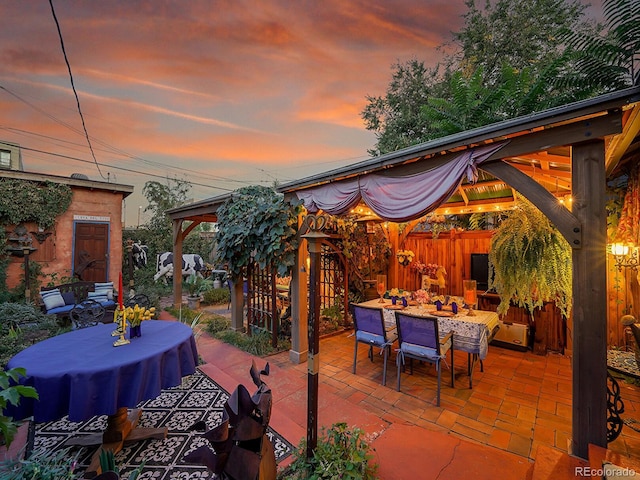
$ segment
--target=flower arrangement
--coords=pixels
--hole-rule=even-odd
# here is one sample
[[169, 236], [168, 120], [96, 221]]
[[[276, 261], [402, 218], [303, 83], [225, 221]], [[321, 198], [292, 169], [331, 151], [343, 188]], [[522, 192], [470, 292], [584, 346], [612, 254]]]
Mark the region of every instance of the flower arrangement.
[[406, 290], [402, 292], [401, 291], [400, 296], [404, 297], [408, 299], [410, 299], [412, 295], [412, 292]]
[[415, 256], [414, 252], [410, 250], [397, 250], [396, 254], [398, 261], [401, 265], [406, 266], [410, 264], [413, 260]]
[[389, 292], [389, 296], [392, 297], [398, 297], [401, 295], [399, 289], [397, 288], [392, 288]]
[[439, 301], [442, 305], [446, 304], [446, 299], [444, 295], [436, 295], [431, 297], [431, 302], [434, 303]]
[[419, 304], [424, 304], [429, 303], [430, 299], [430, 296], [428, 291], [421, 289], [414, 291], [414, 298], [418, 303]]
[[420, 274], [425, 275], [431, 278], [435, 278], [437, 270], [443, 266], [433, 263], [423, 263], [419, 261], [411, 263], [411, 268]]

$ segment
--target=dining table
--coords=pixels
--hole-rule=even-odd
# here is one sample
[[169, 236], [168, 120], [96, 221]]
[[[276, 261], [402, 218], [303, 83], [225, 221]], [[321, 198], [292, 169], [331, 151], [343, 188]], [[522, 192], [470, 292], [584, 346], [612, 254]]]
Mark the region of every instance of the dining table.
[[468, 365], [469, 389], [473, 387], [473, 373], [475, 365], [479, 361], [483, 370], [483, 360], [487, 357], [489, 343], [499, 328], [499, 317], [497, 313], [492, 311], [473, 310], [473, 315], [469, 314], [470, 310], [466, 308], [459, 308], [457, 313], [453, 312], [451, 306], [445, 306], [438, 310], [435, 304], [410, 305], [404, 306], [400, 304], [394, 305], [391, 299], [375, 299], [357, 304], [363, 306], [379, 308], [383, 309], [383, 317], [387, 328], [392, 328], [396, 326], [395, 312], [399, 311], [418, 316], [435, 316], [438, 320], [438, 328], [441, 335], [453, 332], [453, 349], [468, 353]]
[[[103, 433], [72, 438], [67, 445], [100, 445], [117, 453], [125, 442], [154, 438], [166, 438], [167, 428], [136, 428], [142, 412], [135, 407], [143, 401], [157, 397], [163, 389], [180, 384], [182, 378], [195, 372], [199, 359], [192, 329], [179, 321], [147, 320], [142, 323], [142, 336], [130, 339], [130, 343], [114, 347], [114, 323], [102, 324], [73, 331], [47, 339], [31, 346], [12, 357], [6, 368], [20, 367], [26, 369], [26, 376], [20, 379], [22, 384], [35, 387], [40, 399], [23, 398], [18, 406], [10, 408], [8, 414], [17, 419], [32, 417], [36, 423], [52, 421], [66, 416], [73, 422], [83, 421], [97, 415], [107, 415], [107, 426]], [[99, 473], [99, 448], [95, 454], [85, 476]]]

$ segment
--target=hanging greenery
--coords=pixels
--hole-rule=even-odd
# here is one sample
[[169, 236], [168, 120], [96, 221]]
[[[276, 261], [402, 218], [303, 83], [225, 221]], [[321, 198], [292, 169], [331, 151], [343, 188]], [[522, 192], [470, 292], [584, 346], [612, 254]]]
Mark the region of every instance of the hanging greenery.
[[542, 307], [545, 302], [553, 301], [565, 317], [570, 314], [572, 299], [572, 254], [570, 245], [545, 216], [534, 205], [519, 196], [517, 206], [501, 224], [492, 237], [489, 256], [490, 264], [490, 288], [495, 288], [501, 299], [497, 312], [505, 315], [511, 302], [521, 307], [526, 307], [532, 314], [535, 308]]
[[231, 197], [217, 210], [218, 224], [216, 262], [228, 265], [232, 279], [241, 279], [247, 266], [253, 261], [258, 262], [260, 269], [273, 264], [281, 275], [285, 275], [294, 262], [298, 244], [296, 237], [297, 216], [300, 210], [300, 202], [292, 203], [285, 201], [284, 196], [277, 193], [271, 188], [260, 186], [252, 186], [242, 188], [232, 193]]
[[0, 183], [0, 222], [4, 225], [16, 225], [26, 222], [34, 222], [44, 228], [54, 227], [56, 218], [69, 208], [72, 198], [72, 189], [67, 185], [59, 184], [47, 181], [40, 183], [17, 179], [1, 178]]

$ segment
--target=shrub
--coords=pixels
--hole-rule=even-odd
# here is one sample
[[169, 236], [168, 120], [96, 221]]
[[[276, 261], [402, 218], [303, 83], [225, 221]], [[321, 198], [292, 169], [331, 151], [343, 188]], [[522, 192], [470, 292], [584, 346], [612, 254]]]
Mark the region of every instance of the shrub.
[[328, 429], [322, 429], [324, 435], [320, 437], [312, 459], [306, 459], [306, 439], [303, 439], [299, 447], [294, 453], [294, 461], [278, 478], [300, 480], [307, 479], [357, 479], [370, 480], [376, 478], [377, 465], [372, 463], [373, 456], [370, 452], [370, 445], [363, 439], [364, 431], [356, 427], [350, 430], [345, 423], [335, 423]]
[[65, 330], [58, 322], [55, 316], [44, 314], [33, 305], [21, 303], [0, 303], [0, 368], [4, 368], [12, 357], [32, 344], [61, 333]]
[[55, 316], [49, 316], [43, 313], [32, 304], [18, 303], [0, 303], [0, 335], [7, 335], [9, 330], [18, 326], [23, 326], [35, 324], [48, 324], [55, 323]]
[[230, 320], [222, 316], [214, 315], [209, 322], [207, 326], [207, 331], [210, 335], [215, 336], [219, 332], [229, 329], [230, 325]]
[[42, 480], [79, 479], [83, 477], [83, 472], [74, 472], [78, 457], [81, 451], [75, 454], [70, 453], [71, 448], [66, 448], [61, 450], [55, 450], [43, 449], [35, 451], [28, 459], [21, 460], [17, 459], [0, 462], [0, 471], [4, 472], [2, 478], [4, 480], [16, 480], [35, 479]]
[[235, 346], [253, 355], [259, 356], [263, 356], [278, 352], [290, 348], [290, 342], [281, 341], [278, 349], [274, 349], [271, 345], [271, 333], [264, 331], [259, 332], [249, 336], [240, 332], [229, 330], [224, 330], [213, 335], [217, 338], [227, 343]]
[[230, 293], [228, 288], [214, 288], [209, 290], [208, 290], [203, 293], [203, 303], [208, 304], [228, 304], [230, 299]]
[[18, 383], [20, 378], [26, 376], [26, 370], [23, 368], [14, 368], [9, 370], [0, 370], [0, 432], [7, 447], [10, 446], [15, 436], [19, 422], [13, 420], [13, 418], [4, 415], [5, 410], [9, 404], [15, 406], [19, 405], [20, 399], [23, 397], [38, 399], [38, 394], [34, 387], [22, 385]]

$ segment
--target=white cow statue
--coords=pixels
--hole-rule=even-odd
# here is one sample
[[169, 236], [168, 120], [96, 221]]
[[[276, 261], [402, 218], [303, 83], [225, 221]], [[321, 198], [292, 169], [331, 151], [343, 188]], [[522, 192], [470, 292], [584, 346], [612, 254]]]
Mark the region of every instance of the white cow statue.
[[147, 265], [147, 257], [148, 249], [147, 245], [143, 245], [138, 242], [132, 244], [133, 267], [137, 270], [143, 268]]
[[[202, 272], [206, 269], [204, 262], [200, 256], [196, 254], [182, 254], [182, 264], [181, 273], [184, 278], [192, 274], [202, 276]], [[166, 278], [172, 278], [174, 269], [173, 264], [173, 252], [164, 252], [164, 253], [157, 255], [157, 272], [154, 276], [154, 280], [157, 281], [162, 277], [166, 282]]]

